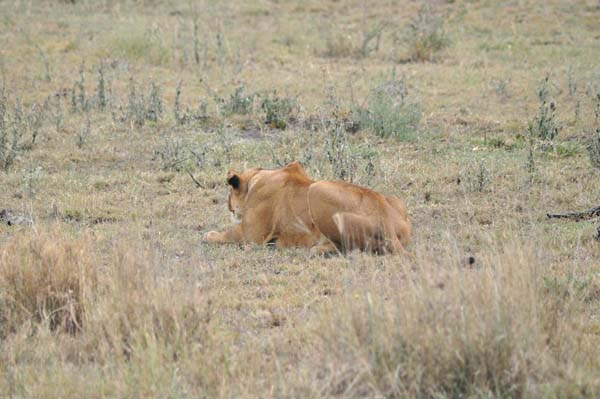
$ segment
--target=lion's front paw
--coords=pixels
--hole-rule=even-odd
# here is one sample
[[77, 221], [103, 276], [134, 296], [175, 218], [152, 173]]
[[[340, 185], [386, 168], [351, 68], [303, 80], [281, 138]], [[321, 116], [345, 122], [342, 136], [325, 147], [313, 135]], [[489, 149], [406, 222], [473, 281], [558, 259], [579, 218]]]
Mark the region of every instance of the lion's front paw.
[[210, 231], [204, 235], [202, 239], [203, 242], [218, 242], [220, 237], [220, 233], [215, 231]]

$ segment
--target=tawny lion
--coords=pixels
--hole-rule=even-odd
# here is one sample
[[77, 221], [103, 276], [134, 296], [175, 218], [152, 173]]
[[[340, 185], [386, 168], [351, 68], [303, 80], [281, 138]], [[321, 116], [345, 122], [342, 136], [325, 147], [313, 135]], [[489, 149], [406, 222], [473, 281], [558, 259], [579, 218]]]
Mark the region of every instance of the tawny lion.
[[234, 225], [223, 232], [210, 231], [204, 237], [204, 241], [212, 243], [253, 243], [260, 244], [273, 243], [278, 247], [301, 246], [311, 248], [311, 254], [322, 254], [338, 251], [344, 252], [356, 249], [380, 254], [403, 252], [411, 233], [411, 226], [404, 203], [398, 198], [385, 196], [369, 189], [345, 182], [314, 181], [309, 178], [300, 164], [295, 161], [280, 169], [270, 170], [258, 168], [248, 169], [242, 173], [228, 172], [227, 181], [231, 188], [228, 203]]

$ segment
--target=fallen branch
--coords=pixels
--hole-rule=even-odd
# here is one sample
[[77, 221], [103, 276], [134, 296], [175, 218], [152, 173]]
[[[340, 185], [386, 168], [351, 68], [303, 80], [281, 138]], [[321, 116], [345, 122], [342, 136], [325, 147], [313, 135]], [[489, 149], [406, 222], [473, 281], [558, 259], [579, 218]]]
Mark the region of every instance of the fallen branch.
[[600, 217], [600, 206], [583, 211], [579, 212], [571, 212], [559, 214], [547, 214], [547, 218], [564, 218], [576, 220], [580, 220], [589, 219], [593, 218]]
[[205, 188], [205, 186], [200, 183], [193, 175], [190, 170], [186, 170], [189, 175], [198, 188]]

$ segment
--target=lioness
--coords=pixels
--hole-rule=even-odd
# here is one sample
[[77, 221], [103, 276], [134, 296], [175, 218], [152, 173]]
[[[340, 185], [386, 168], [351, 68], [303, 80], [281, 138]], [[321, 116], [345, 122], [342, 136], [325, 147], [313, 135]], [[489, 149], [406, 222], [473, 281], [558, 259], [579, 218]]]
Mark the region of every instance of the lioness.
[[311, 248], [311, 254], [323, 254], [336, 251], [346, 252], [355, 249], [383, 254], [402, 252], [410, 237], [411, 225], [403, 202], [395, 197], [387, 197], [368, 189], [344, 182], [312, 181], [298, 162], [293, 162], [281, 169], [269, 170], [258, 168], [248, 169], [242, 173], [228, 172], [227, 181], [231, 188], [228, 203], [234, 225], [223, 232], [210, 231], [204, 237], [204, 241], [214, 243], [250, 242], [259, 244], [274, 243], [277, 247], [302, 246]]

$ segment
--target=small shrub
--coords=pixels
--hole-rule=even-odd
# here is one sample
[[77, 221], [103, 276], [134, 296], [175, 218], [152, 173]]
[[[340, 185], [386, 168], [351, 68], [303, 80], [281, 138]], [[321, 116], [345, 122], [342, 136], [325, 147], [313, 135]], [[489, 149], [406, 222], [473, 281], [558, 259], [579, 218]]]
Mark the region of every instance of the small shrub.
[[58, 93], [54, 95], [55, 99], [54, 113], [52, 111], [52, 115], [55, 128], [57, 133], [59, 133], [61, 128], [62, 123], [64, 119], [64, 117], [61, 100], [61, 95]]
[[481, 193], [485, 191], [490, 184], [492, 180], [491, 174], [483, 160], [480, 160], [477, 164], [477, 166], [470, 164], [464, 176], [465, 186], [469, 191], [473, 192], [477, 192]]
[[433, 61], [439, 52], [449, 46], [450, 42], [444, 30], [444, 21], [442, 17], [433, 13], [432, 7], [426, 4], [421, 7], [417, 15], [396, 38], [396, 42], [402, 44], [407, 48], [408, 54], [408, 58], [412, 61]]
[[35, 143], [46, 115], [46, 108], [35, 104], [28, 109], [24, 111], [21, 103], [17, 101], [12, 108], [12, 113], [8, 109], [9, 105], [8, 100], [5, 96], [0, 96], [0, 167], [8, 171], [19, 154], [31, 149]]
[[557, 143], [554, 147], [554, 153], [556, 157], [562, 158], [566, 158], [575, 156], [579, 153], [580, 149], [580, 145], [576, 143], [566, 142], [561, 143]]
[[143, 126], [145, 122], [145, 106], [143, 94], [138, 96], [136, 89], [136, 85], [133, 77], [130, 81], [127, 107], [126, 120], [131, 122], [137, 126]]
[[146, 97], [143, 92], [138, 92], [134, 79], [132, 78], [130, 82], [127, 108], [126, 113], [123, 119], [139, 127], [143, 126], [147, 122], [157, 122], [163, 112], [163, 102], [160, 87], [153, 82], [150, 87], [149, 93]]
[[245, 115], [251, 113], [253, 110], [254, 101], [256, 94], [250, 94], [246, 93], [243, 85], [236, 88], [235, 90], [230, 96], [228, 100], [226, 100], [219, 98], [216, 99], [217, 103], [219, 103], [221, 112], [224, 116], [227, 116], [235, 114], [240, 115]]
[[151, 84], [148, 102], [146, 109], [146, 119], [153, 122], [157, 122], [159, 118], [163, 112], [163, 105], [162, 96], [161, 92], [160, 87], [153, 82]]
[[525, 165], [525, 169], [527, 173], [529, 184], [533, 183], [535, 176], [536, 171], [535, 150], [535, 145], [534, 138], [530, 135], [527, 141], [527, 146], [526, 148], [527, 152], [527, 156]]
[[79, 71], [79, 79], [74, 82], [71, 91], [71, 112], [74, 113], [80, 111], [88, 111], [90, 104], [86, 96], [85, 85], [85, 69], [84, 64], [81, 64]]
[[296, 110], [296, 101], [290, 98], [278, 96], [274, 91], [271, 95], [267, 94], [263, 96], [261, 104], [261, 109], [264, 113], [264, 122], [272, 128], [285, 130], [293, 114]]
[[355, 116], [359, 121], [361, 127], [370, 128], [378, 137], [393, 137], [401, 139], [408, 139], [411, 134], [417, 129], [420, 119], [421, 113], [418, 106], [408, 100], [406, 84], [404, 79], [394, 79], [374, 89], [369, 98], [367, 109], [356, 109]]
[[97, 98], [97, 104], [100, 109], [103, 110], [106, 108], [107, 104], [105, 76], [103, 63], [101, 63], [98, 69], [98, 75]]
[[354, 181], [358, 166], [357, 162], [357, 158], [353, 156], [347, 136], [346, 132], [342, 124], [338, 123], [334, 123], [326, 130], [325, 143], [325, 148], [327, 159], [332, 169], [333, 174], [336, 179], [352, 182]]
[[363, 36], [362, 40], [361, 45], [358, 52], [359, 56], [364, 58], [368, 56], [372, 53], [378, 51], [380, 46], [382, 33], [387, 24], [384, 22], [369, 30], [363, 32]]
[[548, 88], [549, 78], [547, 75], [539, 89], [537, 94], [540, 104], [538, 114], [529, 124], [529, 132], [531, 136], [544, 140], [553, 140], [558, 134], [562, 128], [562, 126], [558, 121], [556, 115], [556, 102], [548, 100]]
[[596, 97], [595, 120], [594, 128], [588, 146], [588, 152], [591, 164], [596, 168], [600, 168], [600, 93], [598, 93]]
[[174, 117], [177, 124], [180, 125], [184, 124], [185, 120], [185, 115], [182, 110], [181, 107], [181, 99], [182, 85], [182, 81], [180, 80], [177, 85], [176, 90], [173, 109]]
[[163, 145], [159, 148], [155, 149], [153, 152], [152, 160], [159, 162], [161, 170], [166, 171], [172, 170], [177, 171], [181, 171], [185, 169], [186, 163], [190, 158], [190, 155], [187, 149], [187, 144], [178, 139], [168, 140], [170, 139], [165, 139]]
[[332, 118], [327, 121], [322, 117], [323, 127], [325, 132], [323, 153], [326, 155], [326, 162], [331, 168], [332, 175], [336, 179], [351, 182], [358, 180], [360, 171], [364, 171], [363, 177], [365, 178], [367, 184], [371, 181], [377, 171], [375, 165], [378, 155], [376, 150], [367, 146], [353, 145], [350, 140], [350, 135], [347, 128], [346, 113], [341, 110], [339, 105], [334, 96], [330, 96], [329, 104], [332, 108], [330, 114]]
[[84, 126], [79, 131], [77, 137], [76, 143], [77, 147], [81, 149], [85, 144], [88, 138], [91, 133], [91, 120], [89, 115], [87, 115], [86, 122]]
[[26, 116], [25, 121], [26, 127], [31, 137], [28, 143], [24, 144], [25, 149], [30, 149], [33, 147], [40, 132], [44, 121], [47, 115], [49, 107], [49, 100], [48, 98], [43, 106], [37, 104], [33, 104], [30, 109]]

